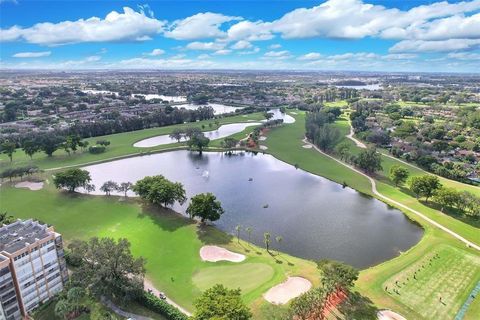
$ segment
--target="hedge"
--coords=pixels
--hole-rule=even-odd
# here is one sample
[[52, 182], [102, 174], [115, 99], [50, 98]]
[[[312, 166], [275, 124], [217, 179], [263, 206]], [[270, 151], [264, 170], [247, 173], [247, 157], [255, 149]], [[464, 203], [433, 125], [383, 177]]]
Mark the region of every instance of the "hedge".
[[157, 297], [151, 293], [145, 292], [137, 298], [137, 302], [148, 309], [164, 316], [169, 320], [187, 320], [190, 318], [178, 309], [165, 301]]

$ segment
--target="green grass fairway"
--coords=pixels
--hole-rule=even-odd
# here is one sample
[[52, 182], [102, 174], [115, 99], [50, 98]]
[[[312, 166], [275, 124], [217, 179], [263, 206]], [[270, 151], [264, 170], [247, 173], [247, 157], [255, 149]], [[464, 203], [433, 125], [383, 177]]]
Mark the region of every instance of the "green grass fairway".
[[[148, 148], [137, 148], [133, 146], [134, 143], [143, 139], [159, 135], [170, 134], [175, 128], [196, 127], [200, 127], [204, 125], [203, 131], [214, 130], [216, 127], [213, 119], [194, 123], [181, 124], [163, 127], [140, 130], [85, 139], [92, 145], [98, 140], [107, 140], [111, 142], [104, 153], [100, 154], [92, 154], [78, 150], [75, 154], [68, 155], [63, 149], [57, 150], [50, 159], [43, 153], [38, 153], [34, 155], [32, 161], [21, 149], [17, 149], [13, 156], [13, 161], [11, 164], [6, 154], [0, 154], [0, 171], [5, 167], [31, 164], [36, 165], [43, 169], [47, 169], [59, 167], [84, 164], [90, 162], [107, 160], [116, 157], [160, 151], [174, 147], [185, 145], [185, 143], [175, 143]], [[265, 119], [262, 113], [252, 113], [254, 114], [230, 116], [218, 119], [220, 125], [232, 123], [247, 122], [251, 120], [257, 121]], [[211, 122], [214, 127], [208, 127]], [[213, 143], [219, 143], [217, 140]]]
[[[386, 281], [383, 285], [388, 287], [388, 293], [396, 299], [421, 315], [425, 318], [438, 319], [453, 319], [475, 284], [480, 278], [480, 256], [476, 256], [465, 252], [459, 249], [446, 245], [439, 245], [426, 255]], [[416, 271], [416, 281], [413, 277]], [[392, 291], [395, 287], [398, 293]], [[438, 254], [438, 258], [434, 257]], [[398, 281], [398, 285], [394, 282]]]
[[198, 272], [193, 277], [193, 283], [202, 291], [212, 287], [215, 283], [220, 283], [231, 289], [241, 288], [242, 291], [245, 295], [249, 293], [272, 278], [274, 274], [273, 268], [269, 265], [261, 263], [247, 263], [236, 265], [231, 263], [227, 265], [215, 266], [205, 268]]

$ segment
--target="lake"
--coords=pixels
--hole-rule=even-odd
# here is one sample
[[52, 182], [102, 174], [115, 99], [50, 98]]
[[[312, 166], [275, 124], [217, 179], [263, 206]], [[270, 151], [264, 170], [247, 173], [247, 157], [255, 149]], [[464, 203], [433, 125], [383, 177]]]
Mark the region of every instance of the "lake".
[[[254, 122], [249, 122], [245, 123], [237, 123], [222, 125], [216, 130], [206, 131], [202, 133], [211, 140], [215, 140], [223, 138], [242, 131], [246, 128], [250, 126], [260, 125], [262, 123]], [[133, 147], [145, 148], [169, 144], [178, 142], [177, 140], [170, 138], [169, 135], [161, 135], [150, 138], [144, 139], [134, 143]], [[193, 122], [191, 126], [196, 126]]]
[[[97, 188], [96, 194], [102, 194], [97, 190], [107, 179], [119, 182], [134, 182], [146, 176], [162, 174], [167, 178], [184, 184], [188, 197], [203, 192], [213, 192], [222, 203], [226, 213], [215, 224], [218, 228], [228, 233], [233, 233], [236, 225], [253, 228], [252, 242], [263, 247], [263, 232], [270, 232], [272, 236], [272, 248], [303, 258], [315, 260], [325, 258], [340, 260], [359, 268], [364, 268], [391, 259], [420, 241], [423, 232], [421, 228], [412, 222], [400, 211], [389, 208], [386, 204], [328, 180], [295, 168], [269, 155], [245, 153], [229, 156], [222, 153], [206, 152], [201, 156], [196, 153], [182, 150], [124, 159], [85, 167], [91, 174], [92, 182]], [[189, 202], [181, 206], [177, 204], [173, 208], [178, 211], [184, 213]], [[283, 237], [283, 243], [277, 244], [274, 240], [277, 235]], [[243, 232], [243, 239], [248, 237]]]
[[214, 114], [217, 115], [234, 112], [238, 109], [242, 109], [242, 107], [235, 107], [221, 104], [213, 103], [208, 103], [204, 105], [190, 104], [183, 104], [177, 105], [174, 107], [180, 108], [184, 108], [188, 110], [196, 110], [200, 107], [206, 107], [206, 106], [210, 107], [214, 110]]

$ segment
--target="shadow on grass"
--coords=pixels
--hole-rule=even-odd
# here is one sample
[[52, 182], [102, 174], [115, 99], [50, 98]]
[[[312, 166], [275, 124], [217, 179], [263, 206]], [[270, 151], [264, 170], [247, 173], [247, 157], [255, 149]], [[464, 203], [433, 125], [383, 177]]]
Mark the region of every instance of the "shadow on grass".
[[348, 319], [377, 319], [377, 314], [378, 310], [370, 299], [364, 296], [357, 292], [350, 292], [347, 299], [344, 300], [337, 308], [340, 313]]
[[228, 244], [233, 240], [233, 236], [220, 231], [213, 226], [209, 225], [203, 225], [199, 224], [197, 227], [197, 235], [199, 239], [202, 243], [206, 245], [221, 244]]
[[144, 203], [141, 206], [141, 211], [138, 215], [138, 218], [142, 218], [149, 217], [157, 226], [166, 231], [173, 232], [180, 228], [190, 225], [195, 224], [195, 221], [191, 220], [175, 211], [169, 208], [165, 208]]
[[455, 208], [451, 208], [447, 207], [442, 208], [442, 206], [430, 200], [427, 202], [424, 200], [420, 200], [419, 202], [428, 207], [432, 209], [437, 210], [453, 218], [461, 221], [474, 227], [479, 228], [480, 228], [480, 218], [471, 217], [462, 213], [461, 211]]

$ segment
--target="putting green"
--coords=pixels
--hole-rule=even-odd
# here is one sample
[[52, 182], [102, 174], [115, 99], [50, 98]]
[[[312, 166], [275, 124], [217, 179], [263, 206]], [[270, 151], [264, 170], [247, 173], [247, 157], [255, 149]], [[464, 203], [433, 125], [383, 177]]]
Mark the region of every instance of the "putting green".
[[193, 276], [193, 283], [202, 291], [211, 287], [216, 284], [222, 284], [227, 287], [233, 289], [241, 288], [243, 294], [247, 294], [272, 278], [274, 274], [273, 268], [269, 265], [262, 263], [246, 263], [239, 265], [229, 265], [215, 266], [202, 269]]

